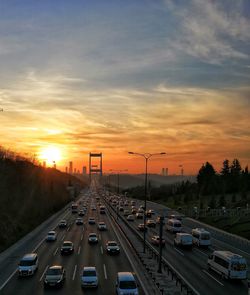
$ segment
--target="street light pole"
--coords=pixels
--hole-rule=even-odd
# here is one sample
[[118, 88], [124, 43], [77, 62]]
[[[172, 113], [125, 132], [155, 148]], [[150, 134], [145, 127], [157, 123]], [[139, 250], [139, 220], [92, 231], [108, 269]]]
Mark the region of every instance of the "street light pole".
[[144, 157], [145, 161], [145, 187], [144, 204], [144, 226], [143, 243], [143, 253], [147, 252], [146, 251], [146, 216], [147, 202], [148, 184], [148, 161], [151, 157], [156, 156], [163, 155], [167, 154], [164, 152], [152, 154], [148, 153], [143, 154], [132, 152], [127, 152], [130, 154], [136, 155]]

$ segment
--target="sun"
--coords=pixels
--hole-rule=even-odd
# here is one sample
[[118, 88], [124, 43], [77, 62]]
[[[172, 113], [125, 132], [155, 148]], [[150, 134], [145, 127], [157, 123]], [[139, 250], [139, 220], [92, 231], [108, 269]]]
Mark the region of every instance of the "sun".
[[50, 146], [43, 148], [40, 153], [39, 157], [42, 161], [46, 161], [46, 164], [51, 165], [51, 164], [59, 162], [61, 159], [61, 152], [59, 148], [53, 146]]

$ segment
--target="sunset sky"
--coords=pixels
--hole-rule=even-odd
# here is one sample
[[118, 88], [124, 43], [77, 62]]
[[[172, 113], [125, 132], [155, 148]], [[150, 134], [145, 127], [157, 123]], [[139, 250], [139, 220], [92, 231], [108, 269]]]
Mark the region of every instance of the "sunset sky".
[[167, 152], [166, 156], [151, 161], [150, 172], [160, 172], [161, 167], [168, 167], [170, 173], [180, 173], [179, 165], [183, 164], [185, 173], [194, 175], [204, 162], [209, 161], [219, 170], [224, 159], [239, 158], [243, 167], [250, 163], [250, 0], [211, 1], [207, 0], [165, 0], [90, 0], [41, 0], [0, 0], [0, 110], [0, 127], [1, 145], [19, 152], [35, 154], [42, 159], [47, 148], [57, 149], [61, 154], [56, 166], [63, 170], [69, 160], [73, 160], [78, 169], [88, 164], [88, 152], [104, 152], [104, 169], [126, 169], [132, 173], [144, 172], [143, 159], [128, 155], [127, 151], [142, 152]]

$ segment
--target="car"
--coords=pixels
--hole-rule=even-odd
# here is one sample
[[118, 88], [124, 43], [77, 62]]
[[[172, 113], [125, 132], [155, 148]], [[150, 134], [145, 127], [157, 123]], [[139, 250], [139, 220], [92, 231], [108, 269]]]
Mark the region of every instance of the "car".
[[138, 295], [139, 293], [137, 284], [135, 279], [132, 273], [130, 272], [118, 272], [116, 282], [116, 294], [119, 295], [127, 294], [132, 295]]
[[139, 219], [143, 219], [144, 214], [142, 213], [138, 213], [140, 212], [136, 213], [136, 218]]
[[20, 261], [18, 267], [18, 273], [19, 277], [22, 277], [29, 276], [33, 275], [38, 268], [38, 257], [37, 253], [31, 253], [23, 256], [23, 257]]
[[[151, 243], [154, 245], [159, 246], [160, 244], [160, 237], [157, 235], [155, 235], [151, 237]], [[164, 247], [165, 243], [165, 239], [162, 238], [162, 244]]]
[[140, 207], [138, 210], [138, 213], [140, 213], [144, 214], [144, 209]]
[[106, 209], [105, 206], [101, 205], [100, 208], [100, 214], [105, 214], [106, 213]]
[[135, 220], [135, 216], [131, 214], [127, 216], [127, 220], [130, 221], [134, 221]]
[[88, 240], [89, 243], [98, 243], [98, 238], [96, 233], [89, 233]]
[[[159, 224], [160, 224], [160, 218], [162, 217], [158, 216], [156, 219], [156, 223]], [[165, 223], [165, 219], [164, 217], [162, 222], [163, 222], [164, 225]]]
[[174, 244], [175, 246], [190, 247], [190, 249], [193, 245], [193, 238], [191, 234], [185, 233], [176, 233], [176, 236], [174, 240]]
[[95, 206], [91, 206], [92, 211], [95, 211], [96, 209], [96, 207]]
[[136, 202], [133, 200], [131, 200], [130, 204], [133, 206], [135, 206]]
[[57, 237], [57, 235], [55, 231], [49, 231], [46, 237], [46, 241], [49, 242], [56, 241]]
[[125, 217], [129, 215], [130, 213], [130, 211], [126, 209], [126, 211], [125, 209], [123, 214]]
[[153, 209], [149, 209], [148, 212], [152, 214], [150, 215], [155, 215], [155, 211]]
[[85, 214], [84, 210], [82, 208], [78, 213], [79, 216], [84, 216]]
[[150, 219], [148, 221], [147, 219], [146, 225], [149, 227], [154, 227], [155, 229], [156, 225], [156, 222], [154, 220]]
[[98, 287], [98, 277], [96, 269], [96, 267], [89, 266], [85, 266], [82, 271], [81, 278], [81, 284], [82, 288], [89, 287], [94, 287], [94, 288]]
[[78, 225], [83, 225], [83, 219], [81, 218], [77, 218], [75, 222], [77, 226]]
[[90, 224], [95, 224], [95, 218], [93, 217], [89, 217], [88, 222]]
[[61, 247], [61, 255], [68, 254], [72, 254], [74, 251], [74, 244], [70, 241], [64, 241]]
[[147, 231], [147, 227], [144, 227], [144, 224], [139, 224], [137, 228], [138, 228], [139, 231]]
[[146, 216], [150, 218], [152, 215], [149, 209], [147, 212], [146, 210]]
[[67, 221], [65, 220], [61, 220], [58, 225], [59, 228], [63, 228], [67, 227]]
[[137, 209], [136, 208], [132, 208], [131, 210], [131, 214], [136, 214], [137, 213]]
[[49, 267], [46, 272], [44, 278], [44, 287], [61, 287], [63, 284], [65, 280], [65, 275], [66, 273], [64, 267], [60, 265], [54, 265], [50, 267]]
[[120, 249], [116, 241], [108, 241], [106, 244], [106, 250], [108, 254], [118, 254], [120, 253]]
[[121, 212], [125, 211], [124, 210], [124, 209], [121, 205], [119, 208], [120, 213]]
[[98, 229], [102, 231], [105, 230], [107, 230], [107, 227], [105, 223], [101, 221], [101, 222], [98, 223]]

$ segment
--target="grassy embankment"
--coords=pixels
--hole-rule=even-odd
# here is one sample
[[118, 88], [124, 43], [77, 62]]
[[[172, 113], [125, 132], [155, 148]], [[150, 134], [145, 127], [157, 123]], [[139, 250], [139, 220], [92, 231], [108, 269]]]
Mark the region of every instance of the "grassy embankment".
[[69, 183], [75, 186], [78, 190], [86, 184], [72, 176], [53, 169], [39, 167], [26, 160], [19, 160], [2, 157], [0, 160], [0, 252], [8, 247], [40, 224], [50, 216], [66, 205], [70, 200], [70, 196], [67, 187]]
[[[239, 235], [245, 238], [250, 239], [250, 197], [249, 193], [244, 201], [240, 195], [241, 194], [229, 194], [225, 195], [225, 204], [226, 208], [238, 208], [236, 207], [246, 208], [247, 201], [249, 204], [249, 210], [248, 214], [241, 214], [241, 216], [230, 217], [228, 216], [220, 216], [214, 217], [210, 216], [204, 217], [200, 217], [199, 220], [203, 222], [224, 230], [231, 233]], [[185, 212], [185, 209], [191, 209], [196, 206], [197, 208], [200, 201], [194, 198], [188, 201], [184, 201], [185, 197], [183, 196], [175, 196], [173, 197], [169, 197], [167, 201], [163, 199], [159, 199], [155, 201], [173, 209], [177, 209], [181, 207], [181, 211]], [[212, 197], [210, 196], [202, 196], [203, 207], [206, 208], [208, 207], [211, 201]], [[221, 196], [214, 196], [215, 208], [220, 208], [219, 204]]]

